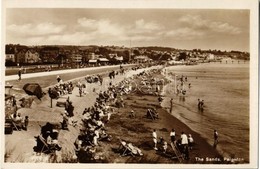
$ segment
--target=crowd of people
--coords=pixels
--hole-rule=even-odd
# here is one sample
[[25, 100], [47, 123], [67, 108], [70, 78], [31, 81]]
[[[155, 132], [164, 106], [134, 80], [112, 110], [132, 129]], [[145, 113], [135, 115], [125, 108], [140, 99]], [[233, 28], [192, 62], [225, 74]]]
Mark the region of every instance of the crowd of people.
[[[158, 137], [156, 129], [154, 129], [152, 133], [152, 138], [154, 145], [154, 149], [162, 151], [163, 153], [167, 153], [168, 147], [169, 144], [170, 143], [171, 147], [181, 153], [184, 159], [189, 160], [189, 153], [193, 148], [194, 144], [194, 140], [191, 134], [188, 135], [188, 136], [183, 132], [181, 132], [181, 134], [179, 138], [177, 140], [177, 137], [175, 129], [172, 129], [170, 132], [169, 137], [169, 143], [167, 141], [162, 137]], [[160, 147], [158, 146], [159, 144], [160, 146]], [[177, 154], [176, 155], [177, 157]]]
[[[101, 141], [111, 141], [112, 137], [111, 135], [107, 134], [106, 124], [110, 121], [111, 117], [115, 112], [115, 108], [125, 107], [124, 106], [123, 100], [122, 96], [129, 93], [131, 90], [128, 79], [125, 79], [118, 83], [112, 85], [113, 78], [117, 75], [114, 70], [112, 74], [111, 71], [108, 76], [111, 78], [108, 89], [105, 91], [100, 91], [97, 93], [97, 97], [94, 105], [90, 107], [86, 107], [82, 113], [82, 118], [83, 126], [80, 130], [80, 133], [76, 139], [74, 143], [75, 147], [75, 153], [79, 162], [82, 158], [82, 155], [90, 157], [93, 157], [96, 151], [96, 147], [101, 145], [98, 143]], [[123, 68], [120, 68], [122, 73]]]
[[63, 82], [63, 80], [59, 77], [61, 76], [57, 76], [57, 82], [58, 82], [54, 87], [50, 88], [49, 88], [48, 92], [50, 97], [53, 99], [57, 99], [62, 96], [64, 95], [71, 94], [74, 88], [74, 86], [72, 82]]

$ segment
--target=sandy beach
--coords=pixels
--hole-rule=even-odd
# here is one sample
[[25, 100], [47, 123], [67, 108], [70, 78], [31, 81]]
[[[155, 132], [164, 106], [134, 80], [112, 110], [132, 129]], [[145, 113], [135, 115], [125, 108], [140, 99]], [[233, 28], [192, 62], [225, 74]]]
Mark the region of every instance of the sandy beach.
[[[109, 122], [105, 124], [106, 129], [108, 134], [112, 136], [111, 142], [99, 142], [99, 146], [97, 146], [97, 150], [102, 160], [98, 162], [113, 163], [164, 163], [169, 164], [174, 163], [178, 164], [180, 162], [176, 159], [173, 159], [174, 153], [169, 145], [165, 154], [153, 149], [152, 133], [153, 129], [157, 130], [158, 137], [162, 137], [170, 144], [170, 132], [173, 127], [175, 129], [177, 139], [179, 139], [182, 132], [192, 135], [196, 143], [191, 151], [190, 149], [190, 159], [181, 162], [188, 165], [190, 163], [195, 164], [230, 163], [223, 160], [219, 153], [203, 138], [186, 125], [169, 113], [167, 108], [161, 106], [158, 101], [158, 96], [154, 95], [147, 95], [135, 93], [131, 93], [123, 96], [125, 106], [114, 111]], [[105, 76], [103, 85], [95, 84], [88, 84], [86, 90], [87, 94], [79, 98], [78, 88], [74, 88], [72, 94], [63, 96], [53, 102], [53, 108], [50, 107], [50, 98], [46, 95], [40, 100], [34, 99], [31, 108], [21, 108], [17, 111], [24, 116], [29, 116], [30, 122], [27, 131], [16, 131], [11, 135], [5, 135], [5, 162], [10, 163], [23, 163], [28, 162], [33, 163], [52, 162], [49, 156], [43, 154], [39, 156], [32, 150], [36, 144], [34, 136], [40, 135], [40, 126], [42, 126], [47, 122], [58, 124], [62, 121], [61, 113], [64, 112], [64, 108], [55, 106], [57, 101], [64, 101], [69, 96], [72, 101], [75, 108], [74, 111], [75, 116], [73, 118], [78, 121], [77, 126], [69, 126], [69, 130], [60, 130], [59, 135], [59, 142], [62, 147], [61, 151], [57, 152], [57, 159], [54, 161], [60, 163], [71, 162], [75, 151], [74, 143], [80, 131], [82, 125], [81, 121], [82, 117], [82, 113], [85, 108], [93, 105], [98, 95], [93, 90], [95, 87], [96, 92], [106, 90], [106, 86], [109, 82], [109, 78]], [[144, 155], [139, 157], [125, 156], [123, 158], [117, 150], [120, 144], [120, 139], [124, 139], [141, 149]], [[135, 71], [131, 70], [124, 75], [118, 75], [112, 82], [117, 83], [123, 80], [126, 76], [130, 77], [143, 71], [152, 68], [146, 68]], [[159, 115], [159, 119], [153, 120], [146, 118], [146, 110], [151, 107], [155, 107]], [[129, 112], [133, 109], [135, 113], [135, 118], [129, 118]], [[159, 78], [164, 78], [160, 74]]]

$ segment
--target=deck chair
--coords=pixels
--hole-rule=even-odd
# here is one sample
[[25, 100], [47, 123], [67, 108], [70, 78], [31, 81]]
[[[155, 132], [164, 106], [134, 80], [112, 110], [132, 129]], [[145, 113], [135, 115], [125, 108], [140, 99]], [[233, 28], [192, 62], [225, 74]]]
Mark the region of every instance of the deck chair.
[[151, 118], [153, 120], [160, 118], [157, 116], [159, 115], [155, 113], [157, 112], [152, 111], [154, 110], [148, 109], [147, 112], [147, 118]]
[[[40, 135], [39, 134], [37, 141], [37, 145], [39, 140], [40, 141], [40, 145], [38, 145], [39, 147], [37, 148], [40, 148], [40, 153], [55, 153], [55, 147], [53, 147], [50, 145], [46, 143], [48, 142], [44, 139], [46, 138], [44, 138]], [[41, 149], [40, 147], [41, 145]]]
[[156, 120], [155, 119], [150, 109], [148, 109], [147, 112], [147, 118], [151, 118], [152, 120]]
[[[14, 128], [18, 131], [19, 131], [19, 129], [14, 121], [12, 119], [12, 124]], [[20, 130], [21, 130], [21, 129], [20, 128]]]
[[118, 151], [119, 151], [121, 156], [124, 156], [129, 155], [134, 156], [134, 155], [129, 147], [128, 147], [126, 142], [121, 140], [120, 138], [120, 147], [119, 145]]
[[170, 144], [172, 148], [175, 155], [176, 156], [172, 158], [175, 159], [177, 158], [179, 161], [180, 162], [182, 162], [184, 160], [184, 156], [183, 155], [178, 148], [175, 142], [174, 143], [170, 142], [172, 143]]
[[67, 102], [61, 101], [57, 101], [56, 106], [59, 107], [65, 107], [66, 103]]
[[132, 153], [134, 155], [143, 156], [143, 154], [139, 148], [133, 145], [131, 144], [133, 143], [128, 143], [127, 146]]
[[[18, 131], [19, 131], [19, 129], [15, 122], [14, 122], [12, 117], [10, 115], [9, 118], [11, 122], [13, 127]], [[20, 130], [21, 130], [21, 129], [20, 128]]]

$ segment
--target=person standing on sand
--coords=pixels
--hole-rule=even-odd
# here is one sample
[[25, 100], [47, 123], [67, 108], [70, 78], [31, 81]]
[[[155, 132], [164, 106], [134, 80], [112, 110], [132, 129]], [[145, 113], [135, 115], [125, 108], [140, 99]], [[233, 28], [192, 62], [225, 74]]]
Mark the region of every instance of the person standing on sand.
[[21, 80], [21, 76], [22, 72], [21, 67], [18, 72], [18, 74], [19, 80], [18, 78], [19, 82]]
[[185, 159], [188, 160], [189, 158], [188, 142], [188, 138], [186, 134], [183, 132], [182, 131], [181, 138], [182, 152], [184, 155], [185, 153]]
[[176, 136], [175, 129], [172, 129], [170, 133], [171, 142], [174, 143], [176, 139]]
[[201, 107], [201, 102], [199, 98], [198, 100], [198, 107], [199, 111]]
[[154, 144], [154, 149], [157, 150], [158, 150], [157, 145], [157, 136], [156, 129], [154, 129], [152, 133], [153, 140]]
[[216, 147], [218, 143], [218, 134], [217, 130], [214, 130], [214, 145], [213, 145], [216, 149]]
[[60, 76], [58, 74], [57, 79], [58, 84], [61, 80]]
[[170, 103], [170, 114], [172, 112], [173, 104], [173, 98], [171, 98]]

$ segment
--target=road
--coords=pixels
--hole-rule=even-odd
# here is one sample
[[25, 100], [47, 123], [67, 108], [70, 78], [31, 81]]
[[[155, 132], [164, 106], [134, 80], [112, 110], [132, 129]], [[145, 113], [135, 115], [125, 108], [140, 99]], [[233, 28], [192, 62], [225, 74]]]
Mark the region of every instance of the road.
[[[57, 75], [59, 75], [63, 81], [67, 81], [72, 80], [79, 79], [88, 75], [95, 74], [106, 74], [111, 71], [114, 70], [119, 70], [121, 66], [118, 65], [114, 66], [110, 66], [94, 67], [90, 68], [74, 69], [63, 70], [57, 71], [45, 72], [26, 74], [22, 74], [22, 80], [18, 82], [18, 75], [5, 76], [5, 82], [11, 85], [15, 88], [21, 89], [26, 83], [39, 83], [42, 88], [44, 88], [57, 84], [56, 77], [57, 79]], [[123, 65], [124, 69], [125, 68], [133, 67], [135, 65]]]

